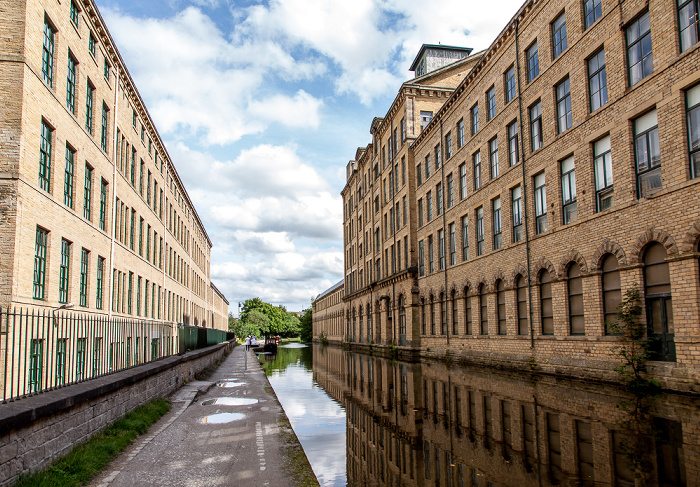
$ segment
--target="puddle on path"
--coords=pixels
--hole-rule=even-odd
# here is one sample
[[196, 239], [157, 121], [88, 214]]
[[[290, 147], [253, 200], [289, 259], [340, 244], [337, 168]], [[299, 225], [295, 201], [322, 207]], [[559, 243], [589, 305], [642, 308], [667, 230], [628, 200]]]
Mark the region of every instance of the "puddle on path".
[[219, 413], [203, 417], [205, 418], [200, 419], [200, 423], [205, 424], [223, 424], [244, 419], [245, 415], [241, 413]]
[[247, 385], [245, 384], [247, 383], [243, 382], [222, 381], [217, 383], [217, 387], [230, 388], [237, 387]]
[[220, 398], [215, 398], [206, 400], [201, 403], [204, 406], [212, 405], [229, 406], [236, 406], [249, 405], [258, 403], [258, 399], [250, 398], [228, 397], [222, 397]]

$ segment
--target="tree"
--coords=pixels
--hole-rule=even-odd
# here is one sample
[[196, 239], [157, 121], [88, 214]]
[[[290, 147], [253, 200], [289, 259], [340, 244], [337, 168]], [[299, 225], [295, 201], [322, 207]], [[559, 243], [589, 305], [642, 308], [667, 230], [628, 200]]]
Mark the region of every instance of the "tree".
[[231, 332], [235, 332], [236, 327], [239, 320], [238, 319], [234, 317], [232, 313], [229, 313], [228, 318], [228, 330]]
[[276, 307], [268, 303], [264, 302], [259, 298], [252, 298], [247, 300], [243, 303], [241, 315], [241, 320], [245, 320], [248, 314], [256, 310], [266, 316], [268, 321], [267, 326], [263, 331], [261, 328], [261, 333], [268, 335], [277, 335], [283, 330], [284, 324], [284, 314], [286, 313], [286, 309], [282, 306]]
[[300, 330], [300, 322], [299, 318], [296, 313], [289, 312], [285, 311], [285, 315], [283, 321], [283, 328], [280, 333], [281, 336], [286, 337], [295, 337], [299, 336]]
[[269, 333], [269, 320], [261, 311], [254, 309], [244, 315], [241, 315], [241, 319], [237, 321], [237, 327], [234, 331], [238, 337], [244, 337], [248, 335], [262, 336], [267, 333]]
[[307, 308], [304, 312], [300, 320], [300, 338], [302, 342], [308, 342], [313, 339], [312, 320], [312, 308]]

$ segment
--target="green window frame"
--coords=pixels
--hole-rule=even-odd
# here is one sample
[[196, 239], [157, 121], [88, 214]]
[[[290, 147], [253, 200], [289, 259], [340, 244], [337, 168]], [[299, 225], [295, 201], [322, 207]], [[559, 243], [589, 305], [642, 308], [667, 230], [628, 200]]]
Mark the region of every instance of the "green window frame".
[[36, 231], [35, 248], [34, 270], [33, 287], [33, 298], [43, 300], [45, 299], [45, 281], [46, 259], [46, 250], [48, 234], [48, 231], [41, 228], [37, 227]]
[[101, 369], [100, 364], [101, 357], [102, 353], [102, 343], [103, 337], [95, 337], [93, 344], [93, 358], [92, 377], [97, 377], [99, 374]]
[[66, 165], [65, 169], [64, 192], [64, 204], [73, 210], [73, 197], [74, 175], [74, 169], [75, 151], [71, 149], [67, 144], [66, 147]]
[[84, 197], [84, 218], [91, 222], [91, 202], [92, 180], [92, 168], [86, 164], [85, 169], [85, 174]]
[[148, 317], [149, 311], [149, 280], [145, 280], [144, 293], [144, 317]]
[[79, 297], [80, 301], [79, 303], [81, 307], [88, 307], [88, 300], [87, 296], [88, 292], [88, 286], [89, 252], [86, 248], [82, 248], [81, 253], [81, 264], [80, 287], [80, 295]]
[[67, 72], [66, 99], [66, 105], [69, 111], [75, 116], [76, 111], [76, 106], [75, 102], [76, 96], [76, 79], [77, 61], [73, 57], [70, 51], [68, 55]]
[[108, 186], [108, 182], [101, 178], [100, 200], [99, 221], [99, 229], [105, 231], [106, 227], [107, 201]]
[[108, 146], [107, 148], [108, 134], [108, 125], [109, 111], [108, 107], [103, 103], [102, 110], [101, 136], [101, 149], [105, 152], [107, 152]]
[[129, 272], [128, 281], [127, 307], [127, 312], [128, 314], [132, 314], [132, 304], [133, 298], [132, 300], [133, 286], [133, 276], [134, 276], [133, 272]]
[[91, 136], [93, 133], [93, 115], [94, 93], [95, 89], [88, 78], [86, 96], [86, 115], [85, 128]]
[[145, 164], [144, 162], [141, 158], [140, 163], [139, 186], [139, 192], [142, 197], [143, 195], [144, 176], [144, 172]]
[[139, 256], [143, 256], [143, 239], [144, 219], [140, 217], [139, 228], [139, 243], [138, 248], [139, 252]]
[[43, 380], [43, 351], [44, 339], [32, 339], [30, 346], [29, 382], [29, 390], [30, 394], [39, 392], [42, 388]]
[[52, 151], [52, 139], [53, 131], [46, 122], [42, 120], [41, 131], [40, 156], [39, 163], [39, 184], [41, 189], [50, 192], [51, 159]]
[[77, 27], [75, 28], [79, 27], [79, 17], [80, 11], [78, 7], [75, 2], [76, 1], [71, 0], [70, 11], [70, 19], [72, 23]]
[[70, 259], [71, 243], [65, 239], [61, 239], [61, 257], [59, 273], [59, 303], [68, 303], [68, 291], [70, 275]]
[[584, 8], [584, 26], [587, 30], [596, 20], [602, 16], [602, 9], [601, 0], [584, 0], [583, 4]]
[[134, 248], [134, 242], [135, 222], [136, 212], [133, 208], [131, 211], [130, 233], [130, 248], [133, 252]]
[[558, 16], [552, 24], [552, 33], [553, 55], [553, 59], [557, 58], [567, 47], [567, 38], [566, 23], [565, 12], [562, 12], [562, 14]]
[[133, 187], [135, 187], [136, 165], [136, 151], [137, 150], [132, 147], [132, 155], [130, 171], [130, 178], [132, 186]]
[[97, 43], [95, 38], [92, 32], [89, 33], [88, 46], [90, 54], [94, 57], [96, 56], [96, 45]]
[[66, 379], [66, 356], [68, 339], [58, 339], [56, 342], [55, 371], [56, 372], [55, 385], [60, 386], [65, 385]]
[[141, 296], [142, 278], [139, 276], [137, 279], [136, 300], [136, 316], [140, 316], [141, 314]]
[[681, 52], [685, 51], [698, 42], [699, 36], [698, 28], [699, 24], [698, 19], [698, 12], [700, 9], [698, 4], [698, 0], [678, 0], [679, 30], [681, 46]]
[[76, 348], [76, 367], [75, 371], [76, 375], [75, 378], [77, 381], [81, 381], [85, 378], [86, 358], [87, 338], [78, 338]]
[[102, 257], [98, 257], [97, 269], [96, 276], [96, 309], [103, 309], [103, 298], [104, 276], [104, 270], [105, 258]]
[[44, 31], [44, 36], [42, 56], [42, 72], [43, 80], [53, 89], [53, 70], [55, 38], [55, 30], [45, 18]]
[[651, 35], [650, 20], [649, 12], [647, 11], [630, 24], [626, 30], [627, 57], [629, 86], [633, 86], [646, 77], [653, 73], [653, 51]]

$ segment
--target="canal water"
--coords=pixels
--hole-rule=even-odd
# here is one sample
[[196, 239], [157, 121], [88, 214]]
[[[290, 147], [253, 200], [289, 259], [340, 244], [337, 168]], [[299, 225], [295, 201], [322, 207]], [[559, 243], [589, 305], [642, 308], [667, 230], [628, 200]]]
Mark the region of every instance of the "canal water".
[[700, 400], [696, 397], [670, 394], [636, 403], [619, 388], [557, 378], [427, 361], [408, 364], [331, 347], [297, 345], [281, 347], [275, 359], [264, 363], [267, 375], [322, 485], [379, 486], [548, 486], [552, 485], [603, 486], [671, 486], [700, 485]]
[[299, 440], [321, 486], [346, 486], [346, 419], [344, 407], [315, 382], [312, 371], [312, 348], [302, 344], [290, 343], [279, 347], [276, 357], [260, 355], [264, 370]]

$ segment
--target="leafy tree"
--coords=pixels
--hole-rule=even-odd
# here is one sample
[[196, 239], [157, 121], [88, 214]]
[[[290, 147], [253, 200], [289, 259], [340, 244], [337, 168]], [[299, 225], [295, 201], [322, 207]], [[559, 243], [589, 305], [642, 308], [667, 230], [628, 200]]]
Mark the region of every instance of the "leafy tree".
[[300, 338], [302, 342], [308, 342], [313, 339], [312, 322], [312, 308], [307, 308], [304, 312], [300, 320]]
[[228, 330], [231, 332], [235, 332], [236, 326], [239, 321], [238, 319], [234, 317], [232, 313], [229, 313], [228, 318]]
[[646, 378], [646, 363], [650, 356], [651, 339], [647, 334], [646, 324], [642, 322], [642, 307], [639, 289], [636, 284], [626, 292], [623, 300], [618, 307], [618, 311], [615, 321], [610, 325], [611, 333], [621, 335], [620, 344], [612, 348], [612, 355], [622, 361], [614, 369], [624, 381], [626, 389], [632, 394], [638, 397], [653, 397], [661, 393], [661, 385], [656, 380]]
[[281, 336], [286, 337], [295, 337], [299, 336], [300, 330], [300, 322], [299, 318], [296, 313], [290, 312], [285, 311], [285, 314], [283, 324], [283, 329], [280, 334]]
[[263, 301], [259, 298], [252, 298], [247, 300], [243, 303], [241, 315], [241, 320], [246, 320], [247, 315], [255, 310], [267, 317], [268, 322], [266, 328], [259, 330], [266, 335], [275, 335], [280, 334], [284, 327], [284, 316], [286, 312], [285, 308], [281, 306], [277, 307]]
[[269, 327], [270, 327], [268, 318], [261, 312], [258, 310], [254, 309], [244, 315], [241, 315], [241, 319], [237, 321], [237, 326], [234, 331], [238, 337], [244, 337], [248, 335], [254, 335], [260, 337], [269, 332]]

